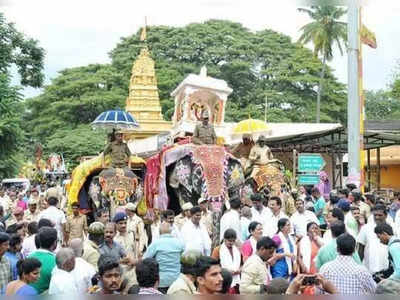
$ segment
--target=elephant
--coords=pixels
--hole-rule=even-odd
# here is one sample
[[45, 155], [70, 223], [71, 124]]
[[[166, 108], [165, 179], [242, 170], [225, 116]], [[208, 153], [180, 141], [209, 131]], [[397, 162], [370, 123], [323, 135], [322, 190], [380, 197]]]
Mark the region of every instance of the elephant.
[[292, 215], [295, 211], [294, 200], [290, 193], [290, 182], [288, 178], [285, 174], [285, 168], [282, 162], [276, 159], [274, 159], [267, 164], [261, 167], [259, 171], [253, 177], [249, 176], [246, 178], [245, 183], [242, 194], [247, 196], [244, 197], [244, 201], [249, 201], [252, 194], [256, 193], [260, 193], [264, 194], [267, 198], [270, 196], [279, 196], [282, 200], [282, 208], [287, 215]]
[[123, 169], [108, 168], [100, 172], [98, 176], [94, 176], [90, 182], [88, 192], [89, 197], [92, 210], [105, 209], [109, 210], [111, 215], [114, 215], [117, 208], [121, 206], [125, 206], [128, 202], [136, 203], [142, 198], [143, 190], [140, 178], [133, 172], [127, 168]]
[[[166, 172], [167, 184], [167, 189], [170, 201], [167, 208], [174, 210], [176, 214], [180, 212], [182, 205], [187, 202], [191, 202], [194, 206], [198, 204], [198, 198], [204, 198], [209, 200], [213, 218], [212, 244], [215, 246], [219, 244], [219, 221], [222, 215], [222, 211], [225, 201], [230, 200], [236, 197], [240, 199], [240, 195], [244, 182], [244, 173], [240, 161], [235, 158], [221, 146], [193, 146], [193, 153], [187, 155], [179, 159], [168, 167]], [[203, 154], [196, 155], [199, 151]]]

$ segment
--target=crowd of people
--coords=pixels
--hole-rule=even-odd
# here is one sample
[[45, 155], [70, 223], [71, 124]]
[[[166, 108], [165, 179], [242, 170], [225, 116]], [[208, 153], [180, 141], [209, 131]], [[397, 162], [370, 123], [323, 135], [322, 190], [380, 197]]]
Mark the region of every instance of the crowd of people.
[[219, 223], [220, 231], [220, 245], [212, 245], [213, 217], [207, 200], [200, 198], [196, 204], [185, 203], [177, 216], [172, 210], [156, 211], [152, 224], [146, 224], [136, 213], [136, 205], [131, 203], [117, 209], [113, 216], [106, 210], [96, 211], [94, 221], [89, 224], [86, 215], [81, 213], [77, 202], [66, 208], [65, 199], [57, 188], [36, 188], [24, 193], [14, 188], [0, 190], [0, 290], [5, 295], [70, 294], [153, 294], [157, 295], [196, 294], [349, 294], [354, 295], [392, 293], [400, 293], [400, 194], [396, 194], [393, 199], [383, 199], [374, 194], [363, 194], [352, 185], [323, 195], [318, 187], [301, 188], [292, 191], [296, 211], [290, 213], [284, 208], [289, 207], [283, 198], [262, 193], [251, 195], [251, 204], [234, 197], [226, 203]]

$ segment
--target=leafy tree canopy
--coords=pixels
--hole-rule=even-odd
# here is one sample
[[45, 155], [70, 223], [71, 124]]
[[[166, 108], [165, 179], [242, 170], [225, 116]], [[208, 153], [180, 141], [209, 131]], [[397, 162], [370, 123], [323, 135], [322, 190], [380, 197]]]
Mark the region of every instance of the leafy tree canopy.
[[394, 120], [400, 118], [400, 98], [397, 99], [392, 96], [393, 92], [389, 91], [381, 90], [376, 91], [365, 91], [365, 102], [366, 116], [368, 120]]
[[42, 72], [44, 55], [44, 50], [38, 46], [38, 42], [18, 32], [13, 24], [7, 22], [2, 13], [0, 13], [0, 178], [13, 176], [17, 173], [19, 165], [23, 158], [21, 154], [22, 144], [24, 137], [21, 127], [22, 97], [20, 93], [20, 88], [11, 85], [10, 67], [15, 65], [21, 77], [21, 84], [25, 86], [39, 87], [42, 85], [44, 76]]
[[45, 146], [45, 154], [56, 153], [62, 153], [66, 162], [67, 166], [70, 170], [79, 164], [79, 158], [83, 156], [97, 155], [105, 148], [106, 136], [105, 131], [100, 130], [94, 132], [90, 126], [82, 124], [73, 129], [66, 128], [57, 130], [54, 134], [50, 136]]

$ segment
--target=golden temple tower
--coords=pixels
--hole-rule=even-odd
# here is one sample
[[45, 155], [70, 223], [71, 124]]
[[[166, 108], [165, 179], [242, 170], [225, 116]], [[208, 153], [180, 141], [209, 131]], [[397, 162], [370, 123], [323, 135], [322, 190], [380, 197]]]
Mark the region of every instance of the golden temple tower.
[[[171, 122], [164, 121], [161, 111], [161, 108], [157, 84], [157, 80], [155, 70], [155, 62], [151, 57], [147, 46], [144, 46], [141, 50], [139, 55], [135, 61], [132, 68], [132, 72], [129, 89], [129, 95], [126, 101], [126, 110], [133, 115], [140, 125], [140, 129], [133, 132], [126, 133], [127, 138], [144, 138], [164, 132], [169, 131], [172, 126]], [[144, 27], [141, 36], [141, 40], [146, 40], [146, 27]]]

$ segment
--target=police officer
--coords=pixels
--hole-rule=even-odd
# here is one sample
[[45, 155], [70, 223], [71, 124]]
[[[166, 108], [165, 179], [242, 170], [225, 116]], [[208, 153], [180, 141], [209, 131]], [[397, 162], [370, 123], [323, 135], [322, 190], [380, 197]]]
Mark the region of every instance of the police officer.
[[216, 144], [216, 138], [217, 140], [216, 134], [214, 128], [212, 124], [209, 124], [209, 114], [207, 110], [204, 110], [202, 114], [202, 123], [196, 125], [193, 135], [193, 143], [198, 145], [205, 144]]
[[131, 153], [127, 144], [123, 142], [123, 137], [122, 132], [119, 131], [115, 133], [115, 140], [108, 143], [104, 150], [103, 155], [103, 169], [105, 165], [104, 159], [105, 155], [110, 154], [111, 158], [111, 164], [112, 168], [125, 168], [126, 166], [131, 167], [130, 163], [130, 159]]

